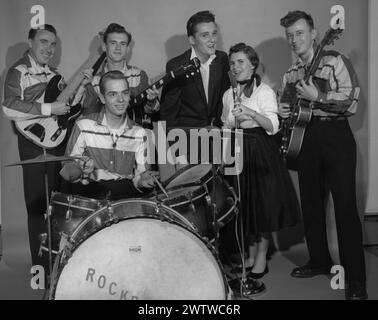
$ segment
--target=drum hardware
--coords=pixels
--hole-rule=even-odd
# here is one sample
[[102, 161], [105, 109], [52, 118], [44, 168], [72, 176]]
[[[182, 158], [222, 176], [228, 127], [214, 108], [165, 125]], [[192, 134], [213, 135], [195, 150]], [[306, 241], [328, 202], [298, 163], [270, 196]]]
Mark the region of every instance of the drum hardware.
[[66, 212], [65, 218], [67, 222], [68, 221], [72, 218], [72, 210], [68, 209]]
[[212, 200], [210, 196], [209, 190], [206, 184], [204, 184], [204, 189], [205, 187], [206, 194], [205, 198], [207, 203], [209, 207], [212, 205]]
[[[154, 200], [131, 199], [113, 202], [114, 213], [121, 222], [107, 227], [103, 224], [90, 234], [85, 236], [85, 230], [92, 230], [94, 218], [99, 217], [104, 222], [108, 216], [107, 207], [103, 207], [81, 222], [68, 240], [65, 247], [59, 253], [54, 265], [54, 273], [51, 281], [53, 285], [50, 291], [50, 299], [129, 299], [133, 297], [140, 299], [153, 299], [168, 300], [177, 299], [216, 300], [229, 298], [230, 290], [217, 254], [211, 245], [188, 225], [187, 226], [179, 213], [173, 209], [161, 203], [157, 204]], [[162, 216], [171, 218], [170, 223], [163, 223], [158, 219]], [[71, 243], [76, 243], [72, 250], [68, 248]], [[108, 250], [110, 245], [115, 250]], [[129, 250], [134, 248], [140, 248], [140, 250]]]
[[43, 246], [46, 242], [47, 238], [47, 233], [43, 233], [38, 236], [40, 242], [40, 246], [38, 254], [39, 258], [40, 257], [42, 256]]
[[155, 176], [151, 175], [151, 176], [155, 181], [157, 185], [160, 189], [166, 196], [167, 198], [169, 197], [168, 194], [165, 189], [159, 181]]
[[65, 217], [66, 221], [70, 220], [72, 217], [72, 210], [70, 209], [72, 205], [72, 203], [74, 199], [71, 195], [69, 195], [67, 201], [68, 199], [68, 209], [67, 209]]
[[194, 214], [196, 213], [196, 209], [194, 204], [193, 201], [193, 194], [192, 192], [188, 192], [186, 195], [188, 199], [190, 204], [189, 205], [190, 208]]
[[107, 200], [106, 209], [107, 207], [107, 219], [105, 224], [107, 225], [105, 226], [108, 226], [112, 224], [113, 222], [114, 217], [114, 213], [112, 204], [110, 200]]

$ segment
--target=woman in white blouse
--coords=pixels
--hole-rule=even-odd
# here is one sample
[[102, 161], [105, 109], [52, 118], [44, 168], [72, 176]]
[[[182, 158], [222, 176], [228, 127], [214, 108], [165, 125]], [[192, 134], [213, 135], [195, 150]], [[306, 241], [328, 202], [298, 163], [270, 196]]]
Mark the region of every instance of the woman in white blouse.
[[299, 206], [291, 179], [280, 157], [278, 146], [272, 136], [278, 131], [279, 126], [276, 95], [270, 87], [261, 81], [261, 77], [256, 73], [259, 63], [259, 57], [253, 48], [243, 43], [239, 43], [230, 48], [230, 69], [237, 82], [236, 93], [230, 88], [223, 96], [223, 108], [222, 119], [224, 126], [231, 129], [238, 128], [243, 129], [243, 169], [239, 176], [239, 184], [236, 175], [233, 180], [235, 189], [240, 191], [240, 217], [243, 228], [245, 250], [248, 254], [248, 245], [255, 245], [255, 255], [249, 259], [250, 265], [247, 269], [248, 273], [248, 278], [259, 279], [269, 271], [266, 258], [269, 242], [270, 233], [297, 224], [299, 215]]

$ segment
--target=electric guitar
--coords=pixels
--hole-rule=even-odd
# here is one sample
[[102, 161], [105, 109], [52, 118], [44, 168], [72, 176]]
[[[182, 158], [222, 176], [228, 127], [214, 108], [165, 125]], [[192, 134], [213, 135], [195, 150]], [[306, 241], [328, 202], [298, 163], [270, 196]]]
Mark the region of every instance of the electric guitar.
[[148, 127], [152, 125], [152, 121], [148, 114], [145, 113], [144, 108], [144, 104], [147, 99], [147, 90], [152, 88], [154, 86], [158, 89], [172, 80], [179, 77], [184, 76], [188, 77], [192, 76], [197, 72], [199, 72], [200, 62], [198, 58], [194, 58], [187, 63], [188, 64], [183, 65], [176, 69], [163, 74], [163, 75], [158, 77], [149, 85], [140, 92], [135, 96], [131, 97], [130, 104], [130, 108], [133, 112], [132, 116], [133, 120], [140, 124], [144, 127]]
[[[43, 116], [31, 119], [15, 121], [15, 126], [18, 131], [28, 139], [40, 147], [47, 149], [53, 149], [59, 146], [64, 141], [70, 122], [78, 117], [81, 113], [82, 109], [80, 104], [71, 107], [69, 113], [64, 115], [53, 115], [49, 117]], [[55, 75], [48, 83], [45, 91], [44, 102], [49, 103], [56, 101], [67, 103], [79, 87], [84, 77], [80, 72], [64, 89], [64, 83], [61, 75]], [[89, 66], [93, 65], [94, 74], [99, 68], [107, 55], [104, 51], [98, 58], [98, 55], [91, 57], [86, 65]]]
[[[281, 129], [282, 137], [280, 150], [282, 155], [285, 160], [295, 160], [300, 152], [306, 128], [312, 117], [312, 102], [305, 99], [299, 98], [297, 96], [295, 85], [289, 85], [284, 91], [280, 100], [281, 103], [289, 103], [290, 105], [291, 113], [289, 117], [283, 120]], [[310, 77], [314, 75], [317, 68], [322, 57], [321, 53], [324, 47], [331, 44], [333, 45], [334, 41], [338, 39], [343, 31], [343, 29], [337, 29], [329, 28], [324, 37], [314, 53], [314, 57], [303, 80], [308, 84]]]

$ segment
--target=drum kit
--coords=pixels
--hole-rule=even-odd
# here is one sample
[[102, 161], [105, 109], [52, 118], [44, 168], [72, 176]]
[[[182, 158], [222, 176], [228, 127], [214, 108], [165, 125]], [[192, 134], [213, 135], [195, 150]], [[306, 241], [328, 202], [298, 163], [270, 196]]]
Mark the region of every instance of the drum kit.
[[[223, 177], [221, 165], [199, 164], [185, 166], [164, 182], [158, 182], [154, 190], [143, 197], [116, 201], [90, 199], [81, 196], [52, 192], [49, 200], [47, 192], [48, 211], [46, 215], [47, 233], [40, 235], [41, 246], [40, 253], [49, 255], [50, 269], [50, 277], [48, 295], [48, 299], [108, 299], [173, 300], [178, 299], [193, 300], [222, 300], [231, 299], [232, 293], [227, 281], [225, 272], [218, 255], [219, 230], [234, 218], [237, 211], [238, 198], [234, 190]], [[69, 160], [74, 157], [54, 157], [45, 155], [41, 157], [12, 164], [7, 166]]]

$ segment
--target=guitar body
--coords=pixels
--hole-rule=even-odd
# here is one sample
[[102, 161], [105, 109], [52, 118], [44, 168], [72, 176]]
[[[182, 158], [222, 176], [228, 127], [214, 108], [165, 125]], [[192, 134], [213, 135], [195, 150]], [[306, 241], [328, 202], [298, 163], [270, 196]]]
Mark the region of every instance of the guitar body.
[[[46, 149], [53, 149], [59, 146], [64, 140], [73, 123], [72, 120], [76, 119], [81, 114], [82, 110], [81, 105], [79, 104], [74, 106], [70, 106], [70, 113], [63, 115], [42, 116], [31, 119], [15, 121], [16, 129], [24, 136], [35, 144]], [[61, 75], [56, 75], [50, 80], [45, 89], [44, 102], [47, 103], [51, 103], [57, 101], [65, 102], [67, 103], [79, 87], [83, 78], [83, 74], [78, 74], [70, 84], [66, 86]], [[95, 56], [90, 59], [90, 66], [94, 62], [92, 69], [95, 74], [101, 65], [107, 55], [104, 51], [99, 57]]]
[[283, 138], [283, 142], [287, 142], [282, 145], [281, 149], [284, 153], [285, 157], [289, 160], [295, 160], [300, 152], [306, 128], [308, 124], [311, 120], [312, 114], [312, 110], [307, 101], [301, 99], [296, 109], [288, 120], [286, 131]]
[[[65, 139], [70, 121], [77, 118], [81, 112], [81, 105], [79, 104], [70, 108], [70, 112], [66, 115], [32, 118], [34, 119], [16, 121], [15, 125], [19, 132], [34, 143], [39, 146], [46, 149], [53, 149], [59, 146]], [[63, 90], [65, 86], [61, 75], [56, 75], [51, 79], [47, 85], [45, 92], [44, 103], [50, 103], [56, 101]]]

